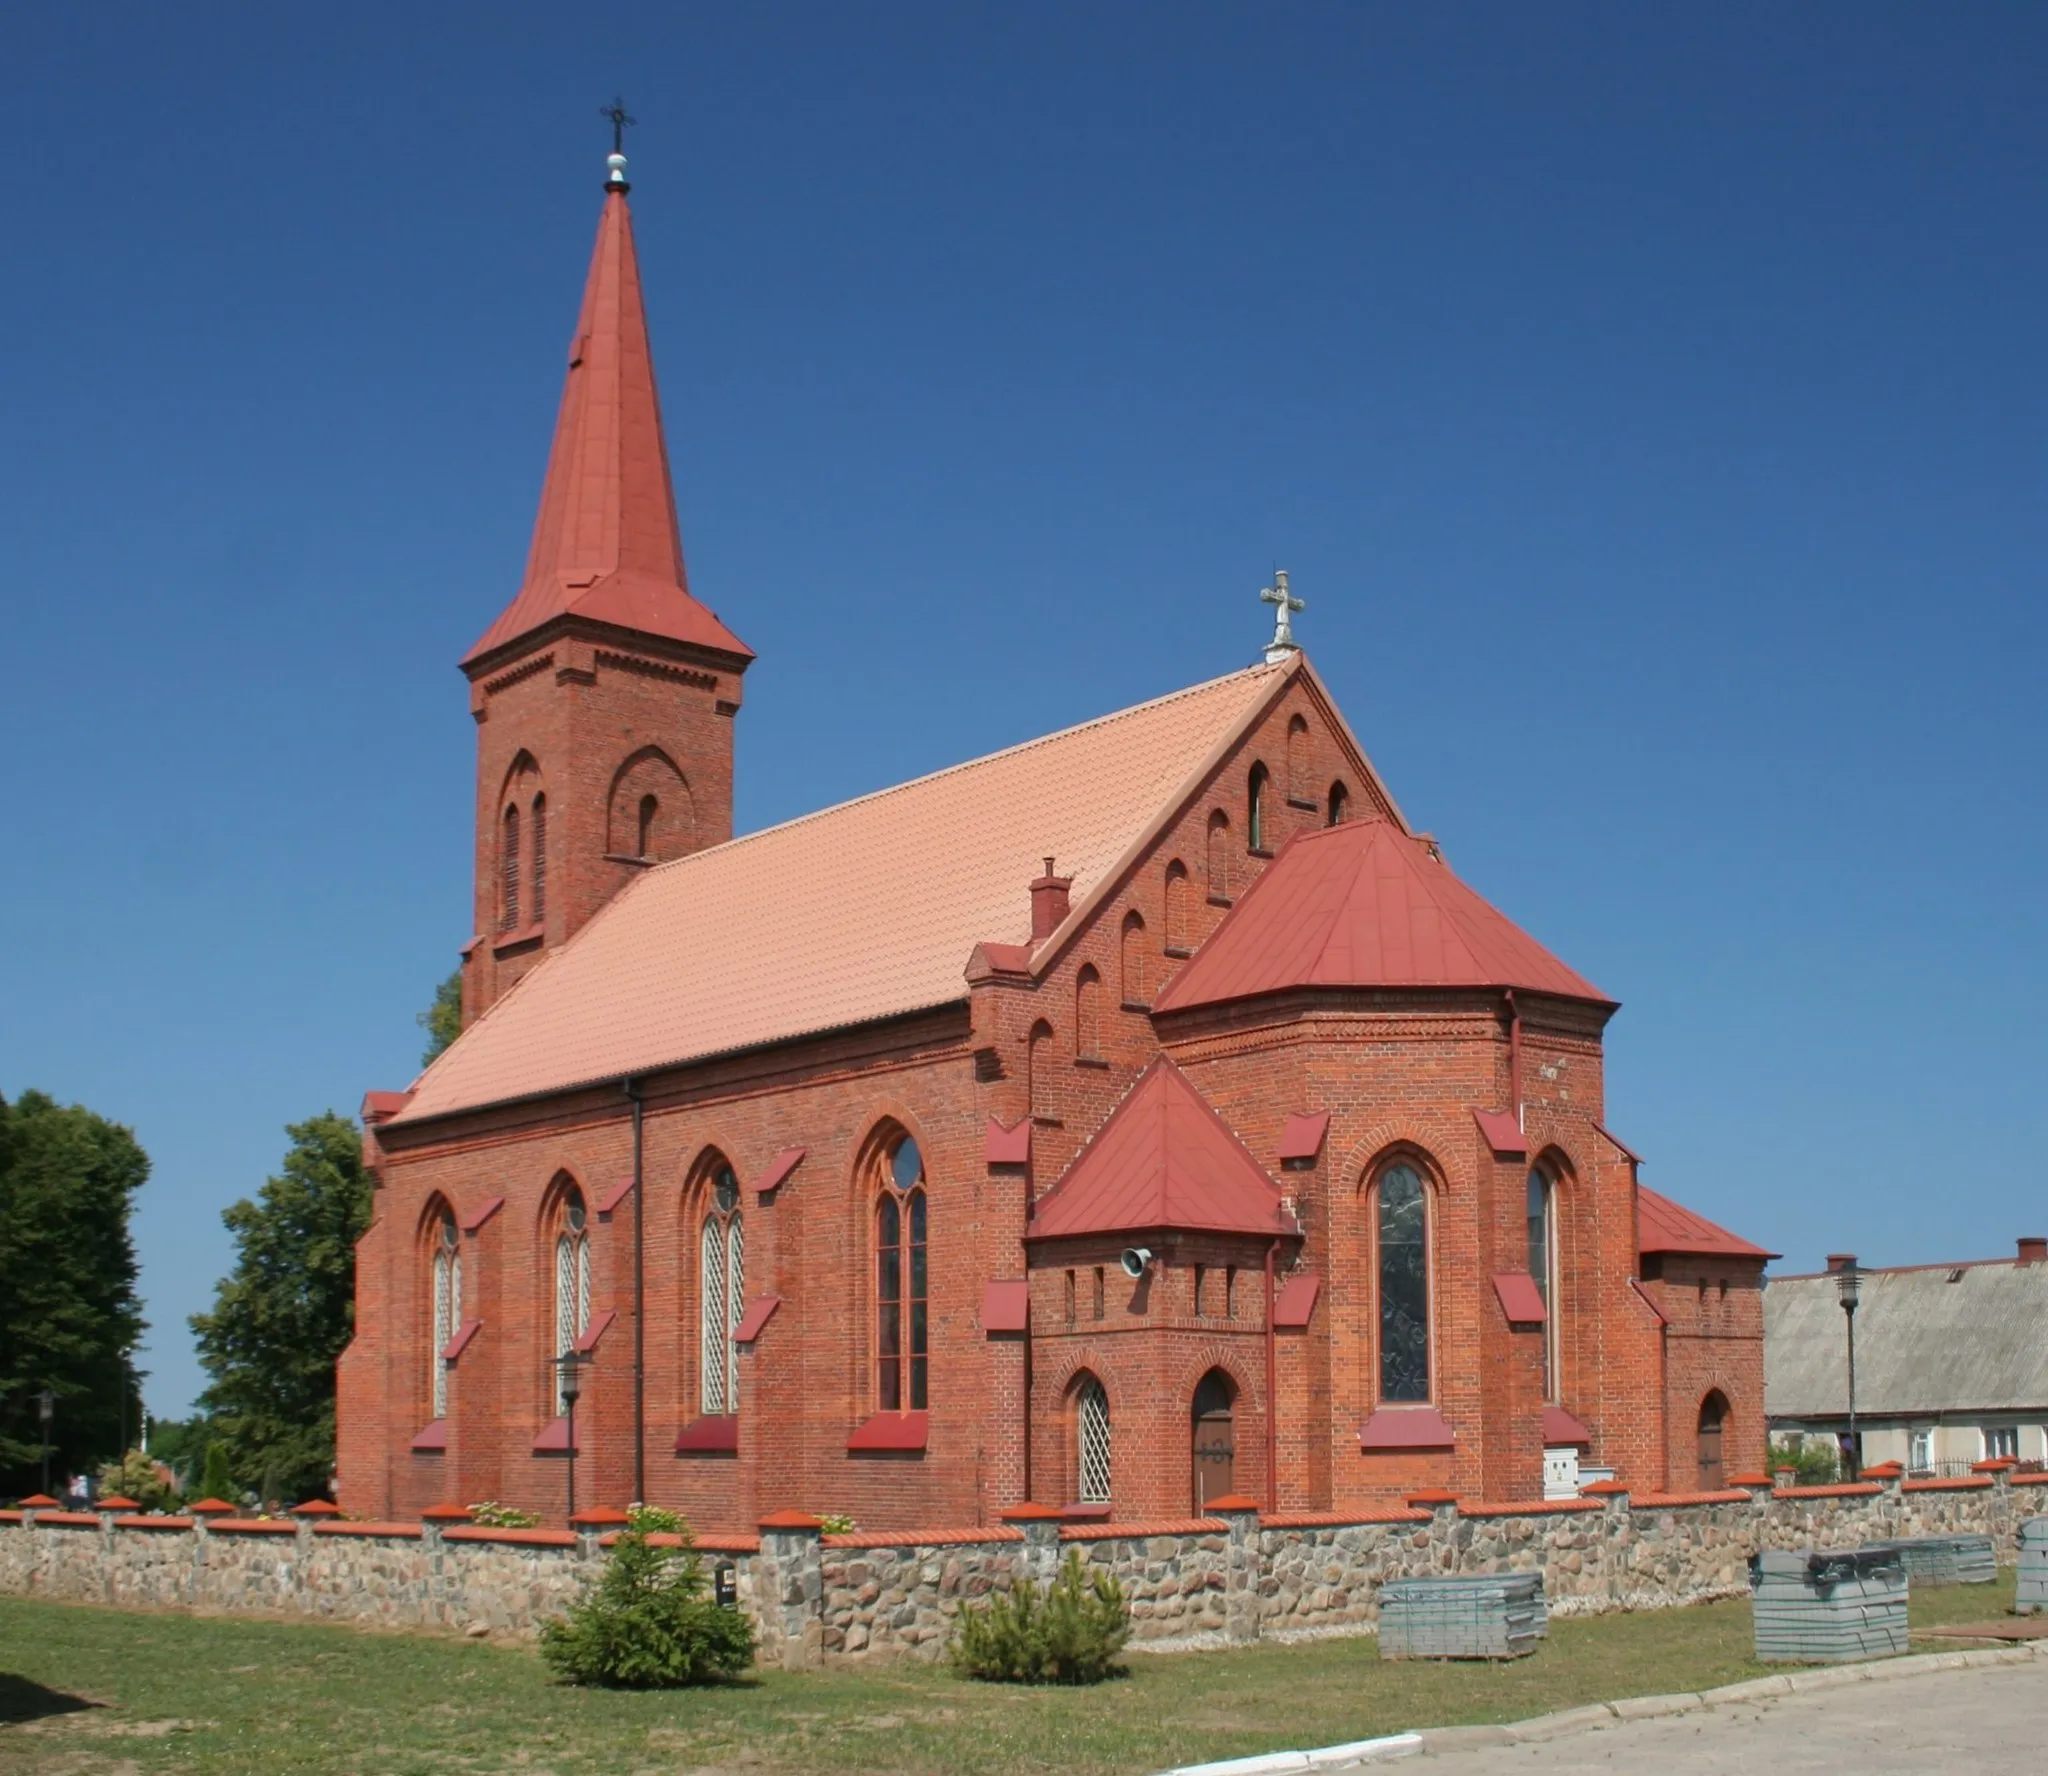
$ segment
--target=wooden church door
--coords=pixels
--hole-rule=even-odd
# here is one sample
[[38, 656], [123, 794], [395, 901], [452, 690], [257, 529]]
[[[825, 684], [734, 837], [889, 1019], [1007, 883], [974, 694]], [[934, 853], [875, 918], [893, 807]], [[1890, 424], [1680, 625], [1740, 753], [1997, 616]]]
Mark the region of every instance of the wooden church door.
[[1698, 1484], [1701, 1491], [1724, 1490], [1723, 1427], [1728, 1404], [1717, 1390], [1708, 1395], [1701, 1408], [1698, 1424]]
[[1194, 1394], [1192, 1413], [1192, 1485], [1194, 1509], [1200, 1514], [1210, 1499], [1227, 1496], [1235, 1490], [1233, 1415], [1234, 1390], [1228, 1376], [1214, 1369], [1203, 1377]]

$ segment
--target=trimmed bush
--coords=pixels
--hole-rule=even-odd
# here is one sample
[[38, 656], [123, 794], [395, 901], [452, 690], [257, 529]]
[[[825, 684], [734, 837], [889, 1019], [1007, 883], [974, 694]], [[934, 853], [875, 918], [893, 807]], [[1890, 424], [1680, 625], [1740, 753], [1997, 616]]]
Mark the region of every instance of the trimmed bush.
[[[616, 1540], [602, 1577], [592, 1595], [541, 1631], [541, 1654], [558, 1677], [573, 1684], [642, 1689], [699, 1685], [737, 1678], [751, 1665], [754, 1649], [753, 1627], [738, 1610], [717, 1605], [707, 1597], [707, 1581], [686, 1524], [672, 1513], [642, 1506]], [[654, 1522], [684, 1539], [679, 1549], [650, 1544]]]
[[1078, 1551], [1070, 1550], [1058, 1575], [1043, 1597], [1036, 1582], [1023, 1579], [1008, 1596], [997, 1595], [984, 1607], [965, 1606], [950, 1656], [955, 1670], [969, 1678], [992, 1682], [1081, 1685], [1099, 1682], [1122, 1671], [1115, 1659], [1130, 1635], [1128, 1607], [1117, 1579], [1105, 1571], [1086, 1573]]
[[467, 1506], [473, 1523], [482, 1527], [506, 1529], [523, 1529], [537, 1527], [541, 1521], [539, 1514], [507, 1506], [492, 1499]]

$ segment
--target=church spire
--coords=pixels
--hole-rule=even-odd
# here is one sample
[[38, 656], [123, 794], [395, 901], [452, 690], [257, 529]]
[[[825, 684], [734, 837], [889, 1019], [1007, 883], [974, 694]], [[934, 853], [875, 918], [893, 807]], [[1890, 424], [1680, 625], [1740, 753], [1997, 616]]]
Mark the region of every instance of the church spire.
[[519, 593], [464, 658], [466, 668], [554, 621], [572, 617], [697, 646], [746, 661], [752, 652], [689, 593], [645, 319], [619, 135], [624, 113], [617, 117], [597, 238], [575, 334], [527, 567]]

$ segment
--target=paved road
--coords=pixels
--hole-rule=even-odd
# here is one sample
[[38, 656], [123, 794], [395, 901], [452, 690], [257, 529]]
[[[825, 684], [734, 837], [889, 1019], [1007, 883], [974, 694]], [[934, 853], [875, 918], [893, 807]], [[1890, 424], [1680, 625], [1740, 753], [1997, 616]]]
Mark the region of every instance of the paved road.
[[1655, 1776], [1713, 1776], [1751, 1770], [1771, 1776], [1824, 1771], [1830, 1776], [1911, 1773], [2038, 1771], [2048, 1769], [2048, 1657], [2027, 1664], [1947, 1672], [1853, 1684], [1819, 1693], [1627, 1723], [1544, 1743], [1433, 1753], [1425, 1760], [1389, 1766], [1421, 1776], [1533, 1776], [1537, 1773], [1655, 1772]]

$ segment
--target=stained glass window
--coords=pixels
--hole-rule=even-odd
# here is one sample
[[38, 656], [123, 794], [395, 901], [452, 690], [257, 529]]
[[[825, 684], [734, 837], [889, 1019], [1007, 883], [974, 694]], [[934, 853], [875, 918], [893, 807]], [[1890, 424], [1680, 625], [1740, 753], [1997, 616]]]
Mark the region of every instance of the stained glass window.
[[1378, 1186], [1379, 1367], [1381, 1400], [1389, 1402], [1427, 1402], [1430, 1391], [1430, 1373], [1426, 1195], [1420, 1175], [1407, 1164], [1396, 1164], [1382, 1173]]
[[927, 1207], [921, 1157], [914, 1141], [905, 1136], [891, 1152], [876, 1211], [876, 1356], [877, 1406], [883, 1410], [925, 1410], [928, 1402], [929, 1322], [928, 1318]]
[[1552, 1303], [1556, 1267], [1553, 1182], [1541, 1168], [1531, 1170], [1527, 1178], [1526, 1215], [1528, 1266], [1530, 1275], [1545, 1306], [1544, 1393], [1546, 1400], [1556, 1398], [1555, 1357], [1557, 1334], [1557, 1312]]

